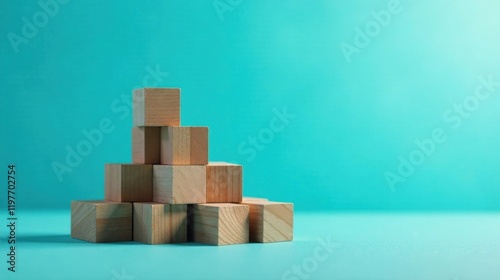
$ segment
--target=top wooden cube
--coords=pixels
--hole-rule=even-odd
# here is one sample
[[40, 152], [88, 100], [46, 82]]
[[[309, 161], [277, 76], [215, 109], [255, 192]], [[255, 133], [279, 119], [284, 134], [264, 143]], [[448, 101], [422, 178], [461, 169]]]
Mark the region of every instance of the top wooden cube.
[[133, 91], [133, 126], [180, 126], [180, 88], [141, 88]]

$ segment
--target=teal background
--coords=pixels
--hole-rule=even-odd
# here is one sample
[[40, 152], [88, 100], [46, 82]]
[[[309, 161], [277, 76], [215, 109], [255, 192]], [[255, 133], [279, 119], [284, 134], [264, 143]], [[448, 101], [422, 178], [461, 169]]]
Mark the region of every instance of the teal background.
[[[244, 191], [246, 195], [267, 197], [273, 200], [294, 202], [298, 210], [498, 210], [500, 197], [499, 96], [494, 92], [456, 129], [442, 115], [475, 92], [480, 76], [500, 82], [499, 59], [500, 39], [497, 1], [401, 1], [402, 12], [392, 16], [390, 23], [348, 62], [340, 47], [342, 42], [353, 44], [357, 26], [362, 29], [374, 19], [370, 12], [385, 9], [390, 1], [233, 1], [234, 7], [219, 17], [212, 1], [72, 1], [59, 7], [59, 11], [15, 52], [8, 38], [10, 32], [22, 35], [23, 17], [30, 19], [42, 8], [34, 1], [0, 2], [0, 51], [1, 111], [0, 168], [15, 162], [18, 172], [18, 208], [69, 208], [70, 199], [102, 199], [104, 164], [110, 162], [130, 162], [131, 111], [122, 100], [129, 100], [133, 88], [142, 86], [149, 68], [165, 71], [157, 86], [182, 87], [182, 124], [210, 127], [210, 159], [244, 164]], [[429, 138], [436, 127], [444, 130], [448, 138], [403, 182], [390, 189], [385, 177], [387, 171], [397, 173], [400, 156], [407, 157], [417, 148], [414, 141]], [[104, 135], [102, 142], [60, 181], [52, 169], [53, 162], [65, 163], [67, 145], [74, 148], [85, 138], [81, 131], [96, 129], [106, 117], [113, 122], [114, 131]], [[275, 115], [273, 109], [285, 109], [296, 117], [252, 158], [239, 148], [267, 128]], [[0, 200], [5, 201], [5, 191], [0, 191]]]
[[[400, 1], [399, 7], [393, 0], [351, 1], [325, 0], [251, 1], [247, 0], [121, 1], [67, 1], [16, 51], [8, 38], [23, 33], [24, 17], [31, 22], [42, 9], [38, 1], [0, 1], [0, 175], [6, 176], [8, 164], [16, 164], [17, 192], [17, 273], [8, 272], [6, 181], [0, 181], [0, 279], [101, 279], [124, 280], [157, 279], [355, 279], [490, 280], [498, 279], [500, 221], [500, 152], [499, 148], [500, 63], [499, 2], [491, 0]], [[156, 86], [182, 88], [182, 125], [210, 127], [210, 160], [241, 163], [244, 167], [244, 194], [295, 203], [294, 242], [210, 247], [197, 243], [151, 246], [134, 242], [94, 244], [70, 238], [70, 200], [103, 199], [104, 163], [131, 161], [131, 94], [133, 87]], [[66, 164], [67, 148], [74, 149], [86, 140], [85, 132], [95, 131], [103, 121], [112, 123], [112, 132], [103, 134], [101, 141], [59, 180], [53, 169], [53, 163]], [[373, 17], [396, 4], [397, 10], [378, 32]], [[329, 239], [337, 246], [321, 261], [315, 253]], [[275, 121], [284, 109], [292, 116], [285, 126]], [[347, 57], [341, 48], [348, 44], [358, 48]], [[407, 164], [420, 155], [425, 155], [412, 171]], [[360, 41], [359, 30], [367, 29], [373, 36]], [[459, 115], [455, 110], [464, 104], [474, 109]], [[387, 183], [388, 172], [404, 182]], [[308, 270], [304, 277], [289, 271], [298, 268]], [[251, 142], [260, 137], [266, 140], [255, 148]], [[481, 79], [493, 81], [489, 92]], [[219, 15], [213, 3], [228, 10]], [[424, 143], [428, 156], [422, 153], [417, 143]]]

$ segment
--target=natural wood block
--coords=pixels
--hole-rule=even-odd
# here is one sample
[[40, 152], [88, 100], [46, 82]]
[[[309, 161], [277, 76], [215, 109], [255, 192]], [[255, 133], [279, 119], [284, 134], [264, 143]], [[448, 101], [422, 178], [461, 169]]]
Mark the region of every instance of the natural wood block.
[[175, 204], [183, 204], [206, 203], [206, 167], [203, 165], [153, 165], [153, 202]]
[[265, 201], [270, 201], [266, 198], [250, 197], [243, 197], [242, 199], [242, 203], [246, 202]]
[[232, 203], [230, 202], [238, 203], [242, 201], [242, 166], [240, 165], [222, 162], [210, 162], [207, 166], [207, 172], [206, 176], [207, 180], [207, 203]]
[[151, 203], [134, 203], [133, 206], [134, 236], [134, 240], [139, 242], [151, 244], [182, 243], [187, 241], [187, 205], [183, 204], [173, 205], [174, 204]]
[[133, 95], [133, 126], [180, 126], [180, 88], [142, 88], [134, 90]]
[[249, 208], [247, 205], [226, 203], [216, 203], [214, 204], [197, 204], [189, 206], [189, 214], [190, 219], [189, 228], [189, 233], [194, 242], [216, 245], [225, 245], [247, 243], [249, 242]]
[[160, 137], [161, 127], [132, 127], [132, 158], [134, 163], [151, 164], [159, 164], [161, 151], [160, 150]]
[[161, 164], [178, 165], [206, 165], [208, 162], [208, 127], [161, 127]]
[[144, 164], [105, 164], [105, 196], [106, 200], [122, 202], [146, 202], [152, 200], [152, 172], [153, 166]]
[[287, 203], [264, 201], [257, 201], [246, 201], [242, 204], [248, 205], [250, 210], [250, 242], [257, 242], [266, 243], [270, 242], [291, 241], [293, 238], [293, 203]]
[[132, 241], [132, 203], [101, 201], [71, 201], [71, 237], [74, 238], [91, 242], [109, 242]]

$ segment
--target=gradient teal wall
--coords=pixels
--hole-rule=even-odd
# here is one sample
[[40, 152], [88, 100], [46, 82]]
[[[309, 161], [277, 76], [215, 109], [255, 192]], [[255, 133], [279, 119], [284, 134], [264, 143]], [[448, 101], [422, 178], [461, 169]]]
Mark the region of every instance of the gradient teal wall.
[[[103, 197], [103, 167], [106, 162], [130, 162], [131, 109], [128, 104], [132, 88], [153, 85], [182, 88], [182, 124], [210, 126], [210, 159], [237, 162], [244, 165], [244, 194], [295, 202], [297, 210], [397, 209], [406, 210], [471, 210], [500, 209], [500, 84], [500, 43], [498, 1], [330, 1], [250, 1], [246, 0], [162, 1], [67, 1], [44, 9], [35, 1], [3, 1], [0, 5], [0, 51], [1, 110], [0, 171], [9, 163], [16, 163], [18, 171], [18, 208], [68, 207], [71, 199], [98, 199]], [[75, 149], [102, 121], [111, 127], [83, 158], [58, 178], [53, 166], [58, 163], [66, 165], [67, 148]], [[1, 198], [5, 202], [5, 192], [0, 190]]]

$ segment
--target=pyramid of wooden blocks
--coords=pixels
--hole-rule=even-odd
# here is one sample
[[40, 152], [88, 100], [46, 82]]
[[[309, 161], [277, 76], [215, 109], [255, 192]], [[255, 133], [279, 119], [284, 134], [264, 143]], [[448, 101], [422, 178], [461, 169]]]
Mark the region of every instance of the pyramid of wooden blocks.
[[238, 203], [242, 201], [242, 166], [240, 165], [221, 162], [210, 162], [206, 167], [206, 187], [207, 203]]
[[213, 204], [201, 204], [191, 205], [189, 210], [190, 220], [190, 235], [195, 242], [217, 245], [225, 245], [247, 243], [249, 242], [249, 207], [241, 204], [219, 203]]
[[122, 202], [147, 202], [152, 200], [152, 187], [153, 165], [127, 164], [107, 164], [105, 167], [105, 196], [106, 200]]
[[106, 164], [104, 170], [105, 201], [71, 201], [71, 237], [90, 242], [106, 242], [133, 241], [149, 244], [183, 243], [190, 241], [214, 245], [227, 245], [253, 242], [264, 243], [288, 241], [293, 240], [293, 203], [270, 202], [266, 198], [243, 197], [243, 169], [241, 165], [223, 162], [209, 162], [208, 139], [209, 127], [180, 127], [180, 88], [142, 88], [133, 91], [133, 124], [131, 132], [131, 144], [132, 163], [116, 164]]
[[132, 204], [128, 203], [101, 201], [72, 201], [71, 206], [71, 237], [90, 242], [107, 242], [132, 241]]
[[160, 143], [161, 138], [160, 137], [161, 127], [132, 127], [132, 160], [134, 163], [147, 164], [159, 164], [161, 152], [160, 151], [161, 146]]
[[287, 203], [272, 202], [259, 200], [248, 200], [243, 202], [243, 204], [248, 205], [250, 210], [250, 241], [264, 243], [272, 242], [289, 241], [293, 239], [293, 204]]
[[133, 203], [134, 211], [133, 217], [134, 227], [134, 240], [139, 242], [151, 244], [180, 243], [187, 241], [187, 205], [179, 205], [156, 203]]
[[153, 201], [155, 202], [175, 204], [183, 204], [206, 203], [206, 167], [202, 165], [153, 165]]
[[134, 90], [133, 95], [133, 122], [134, 126], [180, 126], [180, 90], [175, 88], [143, 88]]
[[161, 164], [176, 165], [206, 165], [208, 162], [208, 127], [161, 127]]

